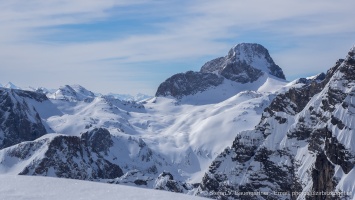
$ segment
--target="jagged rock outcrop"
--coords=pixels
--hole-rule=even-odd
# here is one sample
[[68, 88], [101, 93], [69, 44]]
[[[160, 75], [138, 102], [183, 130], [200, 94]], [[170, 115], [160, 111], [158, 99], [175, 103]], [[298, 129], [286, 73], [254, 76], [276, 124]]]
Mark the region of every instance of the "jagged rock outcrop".
[[86, 146], [91, 148], [89, 149], [96, 153], [98, 153], [102, 152], [107, 154], [107, 152], [109, 149], [113, 144], [110, 133], [107, 129], [101, 128], [97, 128], [95, 129], [81, 134], [81, 142]]
[[156, 96], [172, 96], [178, 98], [180, 98], [184, 96], [196, 94], [198, 92], [205, 91], [206, 89], [220, 85], [223, 81], [223, 78], [215, 74], [207, 73], [202, 73], [190, 71], [174, 75], [161, 84], [160, 85], [156, 93]]
[[245, 43], [241, 43], [232, 48], [229, 52], [227, 56], [218, 58], [208, 62], [204, 65], [202, 67], [200, 71], [206, 73], [211, 73], [216, 72], [220, 74], [228, 79], [239, 82], [243, 83], [252, 82], [256, 80], [264, 73], [268, 73], [278, 78], [285, 79], [282, 69], [277, 65], [274, 62], [266, 48], [259, 44]]
[[309, 84], [313, 82], [314, 81], [319, 82], [323, 81], [326, 77], [326, 74], [325, 73], [321, 73], [317, 75], [312, 77], [306, 78], [301, 78], [297, 79], [294, 81], [292, 82], [295, 84], [301, 83], [302, 84]]
[[[171, 162], [167, 158], [152, 150], [141, 138], [132, 136], [124, 137], [111, 135], [107, 129], [101, 128], [95, 128], [91, 130], [83, 133], [79, 136], [73, 136], [54, 134], [48, 134], [34, 141], [25, 142], [0, 150], [0, 165], [4, 171], [9, 170], [16, 174], [24, 175], [47, 176], [96, 181], [137, 186], [148, 188], [153, 188], [178, 192], [186, 192], [191, 186], [182, 182], [181, 178]], [[173, 177], [173, 174], [180, 179], [174, 180], [166, 177]]]
[[162, 83], [160, 85], [156, 93], [156, 96], [171, 96], [180, 99], [185, 96], [189, 95], [193, 95], [197, 93], [202, 92], [220, 85], [225, 82], [224, 79], [226, 79], [241, 84], [253, 83], [264, 75], [268, 76], [270, 75], [281, 79], [285, 79], [282, 69], [277, 65], [276, 65], [266, 49], [261, 44], [241, 43], [232, 48], [229, 52], [227, 56], [214, 59], [204, 64], [199, 72], [193, 72], [191, 71], [174, 75]]
[[7, 156], [13, 159], [32, 160], [19, 174], [22, 175], [35, 175], [59, 177], [85, 180], [106, 179], [113, 179], [123, 175], [122, 169], [117, 165], [112, 163], [104, 158], [113, 143], [110, 134], [106, 129], [99, 128], [83, 133], [81, 137], [60, 135], [50, 138], [41, 139], [31, 142], [22, 143], [9, 148], [6, 152]]
[[28, 101], [26, 99], [37, 102], [42, 102], [48, 100], [45, 95], [33, 92], [14, 89], [10, 89], [0, 88], [0, 149], [25, 141], [30, 141], [34, 140], [47, 133], [47, 132], [37, 111], [32, 104]]
[[[352, 142], [355, 136], [353, 132], [355, 126], [354, 122], [355, 100], [355, 46], [349, 53], [345, 60], [339, 60], [334, 67], [329, 70], [325, 76], [318, 77], [299, 82], [288, 90], [276, 96], [270, 106], [265, 109], [260, 122], [253, 131], [245, 131], [238, 134], [232, 146], [219, 155], [211, 165], [208, 172], [204, 176], [197, 194], [203, 196], [220, 199], [326, 199], [347, 198], [345, 191], [344, 187], [352, 188], [338, 183], [347, 179], [348, 175], [355, 165], [355, 149]], [[344, 192], [337, 196], [334, 192]]]
[[181, 193], [187, 188], [183, 188], [181, 183], [178, 183], [180, 182], [174, 180], [174, 178], [172, 174], [168, 172], [162, 172], [157, 178], [155, 182], [154, 189], [164, 190], [174, 192]]

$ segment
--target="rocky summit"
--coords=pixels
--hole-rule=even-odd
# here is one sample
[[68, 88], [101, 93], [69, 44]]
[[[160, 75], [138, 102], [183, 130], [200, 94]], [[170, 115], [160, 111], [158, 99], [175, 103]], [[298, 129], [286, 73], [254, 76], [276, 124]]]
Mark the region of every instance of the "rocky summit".
[[208, 73], [212, 73], [216, 72], [226, 78], [235, 81], [243, 83], [252, 82], [256, 80], [264, 73], [272, 75], [281, 79], [285, 79], [285, 76], [282, 70], [279, 66], [275, 64], [268, 51], [266, 48], [259, 44], [251, 43], [241, 43], [232, 48], [229, 52], [227, 56], [223, 57], [217, 58], [208, 62], [202, 66], [200, 72]]
[[232, 48], [229, 52], [227, 56], [214, 59], [204, 64], [199, 72], [193, 72], [191, 71], [174, 75], [159, 85], [156, 96], [171, 96], [180, 99], [186, 96], [204, 92], [217, 87], [217, 86], [224, 87], [223, 84], [231, 85], [227, 81], [231, 81], [238, 84], [233, 87], [242, 87], [239, 85], [248, 84], [261, 85], [266, 81], [265, 77], [276, 78], [276, 79], [285, 80], [284, 74], [281, 68], [275, 64], [273, 60], [269, 54], [268, 50], [259, 44], [247, 43], [241, 43]]

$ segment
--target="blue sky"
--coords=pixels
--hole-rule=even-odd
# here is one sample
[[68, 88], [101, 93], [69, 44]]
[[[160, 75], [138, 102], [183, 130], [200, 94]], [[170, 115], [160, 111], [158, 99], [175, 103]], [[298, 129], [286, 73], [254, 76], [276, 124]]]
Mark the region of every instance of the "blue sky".
[[109, 92], [134, 94], [140, 92], [153, 95], [160, 83], [173, 74], [190, 70], [198, 71], [203, 64], [211, 59], [226, 55], [230, 48], [240, 42], [251, 42], [263, 44], [269, 51], [274, 60], [283, 70], [288, 80], [324, 72], [332, 66], [338, 58], [343, 58], [347, 52], [355, 43], [355, 0], [315, 0], [311, 1], [301, 0], [271, 0], [267, 1], [257, 0], [222, 0], [218, 1], [206, 0], [185, 1], [139, 0], [135, 1], [121, 0], [96, 1], [92, 0], [31, 0], [14, 0], [8, 1], [0, 0], [0, 83], [4, 84], [10, 81], [21, 87], [32, 86], [42, 86], [53, 89], [66, 84], [80, 84], [95, 92], [107, 93]]

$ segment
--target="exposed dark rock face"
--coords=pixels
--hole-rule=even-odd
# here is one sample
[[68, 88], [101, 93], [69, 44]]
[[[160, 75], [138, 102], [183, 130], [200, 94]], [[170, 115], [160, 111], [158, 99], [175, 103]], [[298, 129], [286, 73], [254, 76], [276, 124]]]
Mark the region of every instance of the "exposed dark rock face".
[[99, 128], [85, 133], [80, 137], [59, 135], [51, 139], [47, 139], [38, 140], [21, 144], [15, 148], [13, 148], [8, 151], [10, 156], [22, 159], [27, 159], [32, 156], [33, 152], [35, 151], [39, 152], [44, 151], [44, 157], [40, 157], [35, 159], [27, 166], [23, 170], [19, 175], [34, 175], [51, 176], [84, 180], [105, 179], [113, 179], [123, 175], [121, 168], [117, 165], [112, 163], [104, 158], [104, 157], [112, 143], [111, 137], [106, 129]]
[[156, 185], [155, 183], [154, 189], [163, 190], [180, 193], [181, 193], [187, 188], [184, 188], [180, 182], [174, 180], [174, 178], [171, 173], [167, 172], [164, 172], [160, 174], [156, 180]]
[[322, 87], [321, 85], [314, 82], [311, 82], [313, 83], [303, 86], [305, 87], [299, 88], [292, 88], [285, 93], [283, 94], [278, 95], [275, 99], [271, 104], [269, 109], [267, 110], [272, 110], [275, 112], [285, 112], [285, 113], [293, 115], [302, 111], [309, 101], [313, 96], [321, 91]]
[[331, 132], [329, 130], [326, 132], [325, 141], [325, 148], [324, 146], [325, 153], [329, 160], [333, 163], [337, 165], [340, 165], [345, 174], [349, 174], [350, 170], [354, 168], [355, 164], [355, 156], [342, 144], [334, 137], [333, 137]]
[[135, 184], [140, 186], [141, 185], [147, 185], [147, 181], [138, 179], [139, 180], [135, 180], [134, 182]]
[[47, 133], [46, 129], [42, 123], [41, 118], [35, 108], [31, 104], [26, 101], [26, 99], [31, 99], [35, 101], [40, 102], [48, 100], [45, 95], [33, 92], [11, 89], [0, 88], [0, 149], [25, 141], [30, 141], [34, 140]]
[[230, 50], [227, 56], [214, 59], [204, 64], [199, 72], [194, 72], [190, 71], [186, 73], [182, 73], [174, 75], [162, 83], [160, 85], [156, 93], [156, 96], [172, 96], [179, 99], [180, 98], [187, 95], [192, 95], [207, 90], [208, 88], [215, 87], [223, 83], [223, 79], [228, 79], [240, 83], [251, 83], [257, 80], [265, 73], [272, 75], [281, 79], [285, 79], [282, 69], [274, 63], [267, 50], [262, 45], [256, 44], [243, 43], [236, 46]]
[[319, 74], [311, 78], [300, 78], [295, 81], [295, 84], [299, 83], [308, 84], [309, 84], [315, 81], [317, 82], [321, 82], [322, 81], [326, 78], [326, 74], [322, 73]]
[[107, 129], [101, 128], [97, 128], [91, 131], [87, 132], [86, 132], [81, 135], [81, 142], [85, 144], [85, 146], [91, 147], [92, 150], [97, 153], [102, 152], [106, 153], [113, 144], [110, 133]]
[[254, 68], [249, 65], [244, 61], [240, 62], [238, 62], [228, 63], [225, 68], [221, 71], [220, 72], [221, 75], [226, 78], [233, 81], [243, 83], [253, 82], [255, 81], [263, 75], [263, 72], [259, 69]]
[[207, 73], [202, 73], [190, 71], [184, 73], [176, 74], [169, 78], [159, 86], [155, 96], [172, 96], [176, 98], [180, 98], [184, 96], [189, 95], [195, 94], [199, 92], [205, 91], [207, 89], [211, 87], [215, 87], [223, 83], [223, 78], [215, 74]]
[[[123, 136], [114, 136], [110, 134], [108, 130], [101, 128], [96, 128], [76, 136], [72, 136], [53, 134], [49, 134], [33, 141], [21, 143], [1, 150], [0, 154], [2, 166], [10, 168], [16, 166], [16, 173], [23, 175], [29, 175], [59, 177], [76, 179], [97, 181], [118, 184], [123, 184], [149, 188], [153, 188], [178, 192], [185, 192], [192, 189], [192, 185], [184, 183], [180, 180], [174, 180], [173, 174], [179, 174], [171, 166], [172, 164], [165, 157], [153, 151], [141, 138], [132, 136], [127, 137]], [[165, 170], [173, 169], [171, 174]]]
[[[349, 171], [354, 168], [354, 155], [352, 155], [350, 151], [333, 136], [331, 131], [326, 127], [325, 128], [314, 130], [310, 136], [308, 141], [309, 145], [308, 149], [316, 155], [314, 166], [311, 170], [312, 182], [313, 183], [312, 192], [320, 195], [308, 195], [306, 199], [337, 199], [336, 197], [325, 193], [329, 193], [334, 192], [335, 188], [337, 184], [337, 181], [334, 177], [335, 169], [335, 165], [339, 165], [346, 175]], [[322, 148], [324, 145], [324, 149]]]
[[322, 192], [326, 193], [327, 191], [328, 193], [334, 191], [336, 184], [334, 180], [333, 181], [334, 169], [335, 167], [329, 161], [326, 155], [322, 152], [316, 157], [315, 165], [312, 171], [313, 189], [312, 193], [313, 192], [320, 194], [318, 195], [308, 195], [306, 199], [319, 200], [327, 200], [334, 199], [332, 196], [324, 194], [323, 196]]
[[282, 79], [285, 79], [282, 69], [277, 65], [274, 62], [266, 48], [259, 44], [246, 43], [242, 43], [237, 45], [231, 49], [226, 57], [221, 57], [208, 62], [201, 68], [200, 72], [208, 73], [217, 72], [228, 79], [243, 83], [256, 81], [262, 74], [260, 68], [268, 70], [265, 72]]
[[[344, 60], [340, 60], [324, 75], [298, 82], [303, 84], [277, 95], [269, 106], [264, 110], [260, 123], [251, 131], [245, 131], [238, 134], [231, 148], [228, 148], [216, 158], [205, 175], [197, 192], [198, 195], [219, 199], [297, 199], [302, 192], [317, 192], [322, 194], [313, 196], [308, 194], [299, 198], [304, 199], [334, 199], [338, 197], [323, 193], [334, 192], [337, 187], [339, 178], [335, 174], [335, 170], [338, 165], [346, 175], [355, 167], [355, 151], [343, 137], [352, 138], [353, 123], [355, 87], [355, 65], [352, 61], [355, 53], [350, 55]], [[242, 192], [258, 192], [253, 195], [241, 196]], [[308, 168], [301, 167], [304, 162], [311, 162]], [[312, 185], [310, 189], [305, 187], [308, 183]], [[351, 51], [355, 52], [355, 48]]]
[[205, 63], [201, 68], [200, 72], [205, 73], [214, 73], [219, 72], [219, 71], [221, 67], [221, 66], [226, 65], [226, 58], [224, 57], [221, 57], [214, 59]]

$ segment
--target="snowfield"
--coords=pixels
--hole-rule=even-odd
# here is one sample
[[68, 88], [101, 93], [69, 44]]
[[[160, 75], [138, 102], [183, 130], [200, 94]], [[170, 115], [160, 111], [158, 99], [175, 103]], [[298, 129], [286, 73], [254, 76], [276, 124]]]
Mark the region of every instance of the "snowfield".
[[[165, 157], [169, 162], [173, 163], [176, 167], [175, 171], [180, 171], [177, 177], [181, 176], [183, 181], [187, 181], [193, 183], [199, 182], [213, 160], [225, 148], [229, 146], [239, 132], [252, 129], [259, 122], [261, 114], [264, 108], [267, 107], [275, 95], [253, 91], [243, 91], [222, 102], [213, 104], [201, 105], [194, 105], [181, 103], [172, 98], [161, 97], [157, 97], [147, 101], [142, 109], [133, 108], [129, 105], [123, 107], [122, 102], [113, 100], [108, 98], [97, 97], [90, 102], [67, 102], [59, 100], [51, 100], [59, 108], [63, 115], [54, 115], [44, 120], [53, 131], [55, 133], [79, 136], [82, 132], [95, 127], [103, 127], [108, 129], [112, 135], [121, 138], [133, 138], [137, 141], [141, 139], [154, 151]], [[128, 150], [128, 155], [136, 155], [140, 149], [130, 147]], [[120, 155], [121, 158], [126, 156]]]
[[78, 180], [54, 178], [46, 177], [24, 176], [0, 175], [0, 199], [5, 200], [81, 200], [96, 200], [100, 199], [105, 200], [118, 200], [116, 199], [125, 200], [167, 200], [165, 199], [174, 200], [201, 200], [206, 198], [198, 197], [175, 193], [127, 186], [119, 185], [113, 185], [102, 183], [83, 181]]

